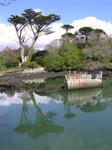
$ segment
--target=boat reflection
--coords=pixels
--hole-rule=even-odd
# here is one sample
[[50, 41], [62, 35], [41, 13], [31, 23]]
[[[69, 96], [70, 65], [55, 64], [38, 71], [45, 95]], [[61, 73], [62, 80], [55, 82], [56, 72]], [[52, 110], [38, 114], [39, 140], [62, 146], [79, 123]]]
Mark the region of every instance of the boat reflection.
[[82, 90], [72, 91], [68, 92], [67, 97], [67, 99], [71, 105], [76, 104], [76, 105], [79, 104], [83, 105], [88, 102], [88, 101], [92, 103], [93, 102], [98, 99], [101, 99], [102, 97], [102, 89], [98, 88], [93, 88], [95, 89], [88, 89]]
[[107, 106], [107, 100], [106, 102], [103, 98], [102, 91], [102, 89], [98, 88], [94, 88], [96, 89], [82, 90], [80, 90], [76, 92], [74, 92], [72, 91], [68, 93], [67, 101], [72, 105], [74, 105], [75, 104], [77, 108], [78, 108], [82, 111], [87, 112], [92, 112], [103, 111]]
[[86, 112], [90, 112], [103, 111], [106, 107], [108, 103], [111, 99], [105, 100], [103, 97], [102, 89], [100, 88], [96, 88], [92, 89], [79, 90], [67, 91], [53, 94], [51, 93], [48, 95], [54, 98], [55, 99], [63, 101], [65, 110], [66, 110], [66, 114], [64, 115], [67, 119], [68, 118], [76, 116], [75, 114], [70, 111], [70, 110], [73, 105], [78, 108], [82, 111]]

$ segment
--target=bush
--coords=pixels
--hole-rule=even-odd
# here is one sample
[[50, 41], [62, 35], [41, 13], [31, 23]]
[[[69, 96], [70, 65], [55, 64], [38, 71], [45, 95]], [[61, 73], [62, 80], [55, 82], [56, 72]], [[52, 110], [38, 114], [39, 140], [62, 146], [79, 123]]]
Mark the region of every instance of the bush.
[[11, 61], [5, 63], [5, 65], [7, 68], [11, 68], [16, 67], [19, 65], [19, 60], [15, 60], [17, 59], [13, 60], [9, 60]]
[[38, 68], [40, 66], [34, 61], [30, 62], [28, 61], [29, 62], [25, 62], [20, 66], [25, 69], [26, 68], [32, 68], [30, 69]]
[[49, 71], [58, 71], [63, 70], [64, 65], [64, 61], [63, 57], [57, 54], [56, 55], [52, 55], [51, 57], [51, 55], [47, 56], [43, 59], [44, 65], [45, 68]]
[[19, 61], [20, 55], [19, 51], [13, 50], [8, 50], [6, 51], [0, 52], [0, 66], [3, 67], [10, 68], [17, 67], [19, 65]]
[[64, 45], [64, 47], [63, 47], [59, 50], [59, 54], [64, 58], [64, 66], [65, 64], [66, 69], [80, 69], [83, 61], [83, 55], [82, 50], [77, 48], [74, 44], [69, 44], [71, 43]]

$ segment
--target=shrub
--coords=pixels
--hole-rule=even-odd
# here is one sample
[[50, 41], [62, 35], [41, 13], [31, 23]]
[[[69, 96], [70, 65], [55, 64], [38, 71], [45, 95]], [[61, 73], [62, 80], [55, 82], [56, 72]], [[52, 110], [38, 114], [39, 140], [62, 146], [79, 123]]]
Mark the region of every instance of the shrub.
[[43, 59], [44, 65], [44, 67], [49, 71], [59, 71], [63, 69], [64, 65], [64, 61], [63, 57], [57, 54], [55, 55], [51, 55], [53, 56], [49, 55], [47, 56]]
[[17, 67], [19, 63], [20, 54], [19, 51], [14, 50], [16, 51], [12, 50], [8, 50], [6, 51], [0, 52], [0, 66], [4, 67], [9, 68]]
[[59, 54], [64, 58], [64, 64], [66, 68], [67, 69], [77, 69], [81, 68], [81, 67], [83, 60], [83, 55], [82, 50], [77, 48], [74, 44], [69, 44], [71, 43], [64, 45], [64, 47], [63, 47], [59, 50]]
[[19, 60], [18, 60], [14, 59], [16, 60], [11, 60], [5, 63], [5, 65], [8, 69], [9, 68], [17, 67], [19, 63]]
[[25, 69], [26, 68], [32, 68], [30, 69], [38, 68], [40, 66], [34, 61], [30, 62], [28, 61], [26, 62], [25, 62], [20, 66]]

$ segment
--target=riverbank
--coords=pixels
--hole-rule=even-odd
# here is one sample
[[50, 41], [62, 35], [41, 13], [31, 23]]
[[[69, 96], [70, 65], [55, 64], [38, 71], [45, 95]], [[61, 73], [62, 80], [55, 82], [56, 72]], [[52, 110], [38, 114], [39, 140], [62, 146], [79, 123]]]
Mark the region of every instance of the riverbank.
[[[29, 86], [31, 83], [32, 85], [36, 83], [37, 85], [41, 84], [45, 82], [45, 80], [52, 78], [54, 78], [55, 81], [55, 77], [64, 77], [67, 73], [66, 71], [54, 72], [49, 72], [43, 71], [39, 72], [36, 70], [35, 69], [31, 70], [23, 70], [19, 69], [17, 70], [9, 71], [5, 71], [0, 73], [0, 88], [8, 87], [21, 88]], [[110, 70], [103, 70], [103, 79], [106, 76], [112, 75], [112, 71]], [[86, 71], [92, 74], [94, 74], [99, 71], [96, 70], [86, 70]], [[61, 86], [64, 86], [62, 85], [65, 83], [61, 84]], [[84, 72], [85, 70], [81, 70]]]
[[8, 71], [4, 72], [6, 71], [0, 73], [0, 85], [1, 87], [5, 86], [3, 87], [8, 86], [14, 86], [16, 87], [21, 86], [21, 87], [26, 84], [36, 83], [40, 83], [44, 82], [45, 79], [56, 77], [64, 76], [66, 73], [64, 71], [60, 72], [48, 72], [44, 71], [42, 72], [38, 72], [34, 70], [28, 71], [30, 70], [18, 70], [17, 71], [13, 71], [9, 72], [11, 71], [6, 72]]

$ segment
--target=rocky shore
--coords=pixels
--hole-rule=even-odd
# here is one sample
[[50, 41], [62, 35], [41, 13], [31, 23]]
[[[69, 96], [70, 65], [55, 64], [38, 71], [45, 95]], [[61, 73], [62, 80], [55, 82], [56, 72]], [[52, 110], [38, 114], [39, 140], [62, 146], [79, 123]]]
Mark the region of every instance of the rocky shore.
[[33, 83], [40, 83], [44, 81], [45, 79], [50, 78], [62, 76], [66, 75], [65, 74], [65, 72], [56, 72], [58, 73], [52, 72], [45, 72], [47, 71], [39, 72], [34, 70], [28, 71], [30, 70], [24, 70], [22, 71], [12, 72], [8, 72], [4, 73], [6, 72], [0, 74], [0, 86], [23, 86], [24, 84]]

